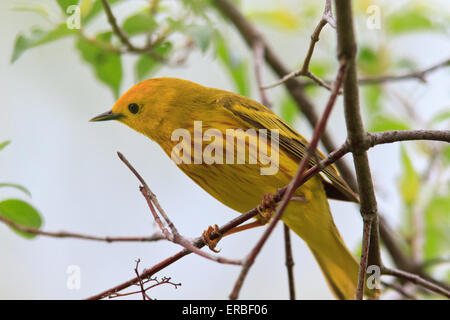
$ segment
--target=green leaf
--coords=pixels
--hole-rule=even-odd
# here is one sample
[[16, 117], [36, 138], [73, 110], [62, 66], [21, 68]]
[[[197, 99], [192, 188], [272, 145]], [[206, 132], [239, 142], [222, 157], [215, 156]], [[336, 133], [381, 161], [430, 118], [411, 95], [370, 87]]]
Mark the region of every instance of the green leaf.
[[94, 0], [81, 0], [80, 3], [80, 12], [82, 17], [84, 17], [88, 15], [93, 8], [94, 4]]
[[[83, 24], [87, 24], [93, 20], [99, 13], [103, 12], [103, 6], [101, 0], [95, 0], [88, 11], [89, 12], [83, 12], [83, 3], [80, 5], [82, 5], [81, 10], [82, 8], [82, 22]], [[107, 0], [111, 7], [112, 6], [120, 2], [125, 1], [123, 0]]]
[[386, 18], [386, 22], [387, 30], [393, 34], [400, 34], [404, 33], [435, 29], [435, 26], [430, 18], [430, 14], [425, 10], [418, 8], [411, 9], [404, 10], [398, 10], [393, 13]]
[[448, 253], [448, 245], [450, 242], [450, 224], [448, 223], [450, 220], [450, 194], [449, 195], [435, 197], [429, 203], [425, 212], [425, 233], [426, 237], [425, 242], [425, 257], [428, 259], [440, 256], [447, 251]]
[[444, 121], [450, 120], [450, 111], [448, 110], [444, 110], [440, 112], [431, 119], [430, 123], [434, 125], [438, 124]]
[[249, 18], [258, 23], [271, 27], [275, 28], [289, 31], [296, 30], [300, 25], [299, 21], [300, 21], [299, 17], [294, 14], [295, 11], [290, 8], [283, 7], [279, 7], [274, 9], [268, 10], [254, 10], [246, 14]]
[[450, 146], [446, 145], [448, 146], [443, 147], [442, 151], [441, 152], [442, 155], [445, 162], [450, 163]]
[[211, 26], [205, 25], [191, 25], [186, 28], [186, 31], [192, 38], [196, 44], [201, 50], [202, 52], [206, 52], [211, 42], [211, 40], [214, 34], [214, 30]]
[[309, 69], [312, 73], [321, 78], [323, 78], [330, 74], [331, 68], [331, 66], [329, 62], [327, 61], [311, 61], [310, 64]]
[[392, 70], [392, 66], [391, 68], [392, 61], [390, 48], [386, 46], [381, 45], [375, 49], [368, 46], [362, 46], [359, 51], [357, 59], [358, 68], [362, 74], [371, 75], [379, 75]]
[[250, 91], [248, 73], [248, 63], [241, 58], [234, 55], [234, 51], [230, 50], [222, 37], [218, 36], [216, 39], [216, 51], [219, 58], [223, 63], [229, 72], [233, 79], [237, 90], [240, 95], [248, 96]]
[[3, 187], [10, 187], [15, 188], [20, 190], [30, 197], [31, 197], [31, 192], [30, 194], [29, 190], [22, 186], [17, 184], [7, 183], [0, 183], [0, 188]]
[[[137, 61], [135, 67], [135, 73], [138, 81], [141, 81], [150, 77], [155, 73], [156, 73], [161, 66], [161, 62], [152, 57], [148, 55], [141, 55]], [[169, 42], [165, 42], [153, 49], [153, 51], [163, 57], [167, 57], [170, 53], [173, 45]]]
[[290, 95], [286, 95], [283, 99], [281, 105], [280, 115], [282, 119], [286, 121], [288, 124], [292, 125], [296, 117], [299, 113], [299, 111], [297, 105], [294, 101]]
[[38, 28], [34, 28], [28, 36], [21, 34], [18, 35], [15, 42], [12, 56], [11, 63], [14, 63], [26, 50], [57, 40], [62, 38], [76, 33], [76, 30], [72, 29], [68, 29], [65, 23], [59, 25], [54, 29], [49, 31], [45, 31]]
[[[118, 98], [122, 76], [122, 63], [120, 54], [109, 51], [94, 44], [80, 37], [76, 45], [83, 59], [92, 66], [98, 79], [107, 85], [111, 88], [115, 97]], [[110, 44], [112, 36], [111, 32], [97, 34], [96, 39], [101, 43]]]
[[67, 12], [67, 8], [73, 5], [77, 5], [79, 1], [80, 0], [57, 0], [57, 2], [61, 8], [63, 12], [67, 15], [71, 15]]
[[403, 171], [399, 181], [400, 192], [405, 203], [410, 206], [416, 201], [419, 192], [420, 186], [420, 177], [413, 166], [411, 161], [405, 149], [402, 146], [401, 151], [403, 168]]
[[6, 146], [10, 144], [10, 142], [12, 141], [8, 140], [6, 141], [5, 141], [1, 143], [0, 144], [0, 150], [1, 150], [6, 147]]
[[33, 1], [33, 2], [20, 3], [16, 5], [12, 8], [12, 10], [19, 11], [27, 11], [36, 13], [48, 20], [51, 21], [50, 16], [49, 8], [45, 5], [40, 3], [37, 3]]
[[406, 130], [410, 129], [410, 126], [399, 119], [395, 118], [394, 116], [376, 115], [372, 120], [371, 118], [370, 129], [369, 131], [375, 132], [379, 131], [400, 130]]
[[124, 22], [122, 27], [124, 31], [128, 34], [132, 36], [138, 34], [147, 33], [152, 31], [156, 29], [159, 24], [154, 20], [153, 16], [148, 13], [141, 12], [131, 16], [127, 18]]
[[381, 87], [377, 85], [370, 85], [366, 87], [365, 87], [363, 92], [364, 96], [364, 99], [365, 103], [369, 110], [371, 114], [373, 114], [380, 111], [381, 109], [381, 100], [383, 91]]
[[377, 55], [375, 51], [369, 47], [365, 46], [362, 46], [359, 51], [357, 59], [358, 65], [359, 66], [361, 70], [363, 70], [368, 73], [373, 73], [369, 71], [371, 71], [377, 68], [378, 60]]
[[[40, 228], [42, 224], [42, 219], [39, 213], [36, 209], [26, 202], [21, 200], [15, 199], [8, 199], [0, 202], [0, 215], [14, 222], [27, 227]], [[35, 237], [37, 235], [25, 232], [24, 232], [13, 227], [10, 228], [23, 237], [30, 239]]]

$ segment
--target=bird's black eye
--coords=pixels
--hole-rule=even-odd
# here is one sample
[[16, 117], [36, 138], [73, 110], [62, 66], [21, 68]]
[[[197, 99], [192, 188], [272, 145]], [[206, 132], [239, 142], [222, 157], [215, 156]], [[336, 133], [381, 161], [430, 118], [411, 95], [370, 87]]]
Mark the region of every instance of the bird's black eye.
[[134, 103], [132, 103], [128, 105], [128, 108], [130, 112], [134, 114], [138, 113], [139, 109], [139, 108], [138, 104]]

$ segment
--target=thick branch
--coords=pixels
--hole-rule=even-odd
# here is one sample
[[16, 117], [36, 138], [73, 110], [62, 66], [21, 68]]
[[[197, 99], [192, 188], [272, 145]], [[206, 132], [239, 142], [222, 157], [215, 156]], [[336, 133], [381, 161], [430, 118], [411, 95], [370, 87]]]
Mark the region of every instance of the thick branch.
[[352, 151], [357, 177], [360, 200], [360, 208], [364, 223], [362, 249], [356, 299], [362, 299], [364, 294], [364, 287], [366, 270], [368, 263], [377, 265], [381, 267], [381, 261], [379, 243], [378, 216], [378, 210], [367, 154], [365, 147], [367, 140], [367, 135], [363, 125], [360, 110], [357, 77], [356, 54], [357, 49], [353, 26], [353, 21], [351, 5], [351, 1], [343, 1], [335, 0], [336, 9], [338, 44], [338, 57], [340, 61], [345, 61], [349, 64], [343, 88], [345, 117], [346, 121], [348, 137]]

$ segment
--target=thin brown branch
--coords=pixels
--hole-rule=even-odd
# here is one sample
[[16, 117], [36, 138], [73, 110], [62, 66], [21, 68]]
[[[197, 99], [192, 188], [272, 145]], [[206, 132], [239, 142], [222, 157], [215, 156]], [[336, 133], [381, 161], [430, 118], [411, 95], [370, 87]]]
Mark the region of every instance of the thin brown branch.
[[440, 286], [425, 279], [416, 274], [411, 273], [404, 271], [396, 269], [386, 268], [388, 267], [382, 267], [381, 274], [394, 276], [400, 279], [403, 279], [413, 283], [421, 286], [433, 292], [443, 295], [450, 299], [450, 291], [445, 288]]
[[147, 295], [144, 288], [144, 284], [141, 278], [140, 277], [138, 269], [140, 261], [140, 259], [139, 259], [137, 260], [136, 261], [136, 265], [134, 270], [136, 275], [139, 280], [138, 282], [141, 289], [141, 292], [143, 300], [152, 300]]
[[[242, 261], [215, 256], [202, 251], [190, 241], [186, 238], [180, 235], [180, 234], [159, 203], [156, 197], [140, 174], [136, 170], [125, 157], [121, 152], [117, 152], [119, 158], [132, 172], [135, 175], [142, 185], [140, 190], [146, 200], [152, 214], [156, 222], [167, 240], [180, 245], [186, 249], [198, 255], [215, 262], [227, 264], [241, 265]], [[154, 207], [155, 204], [159, 212], [163, 217], [173, 233], [169, 233], [162, 223]]]
[[369, 147], [376, 145], [395, 142], [404, 141], [424, 140], [435, 141], [440, 141], [450, 143], [450, 130], [426, 130], [419, 129], [415, 130], [397, 130], [382, 132], [376, 132], [368, 134], [368, 139]]
[[[379, 84], [383, 83], [396, 82], [407, 80], [413, 80], [415, 79], [426, 83], [426, 77], [431, 73], [436, 71], [450, 66], [450, 58], [435, 64], [425, 69], [421, 70], [398, 75], [389, 75], [369, 77], [362, 77], [358, 79], [358, 84], [361, 85]], [[304, 83], [304, 86], [318, 85], [318, 83], [314, 81], [309, 81]], [[330, 81], [324, 80], [327, 85]]]
[[397, 292], [406, 299], [417, 300], [417, 298], [413, 295], [407, 292], [402, 286], [398, 284], [393, 282], [391, 283], [383, 281], [381, 281], [381, 284], [388, 288], [395, 290]]
[[285, 252], [287, 273], [288, 277], [289, 293], [289, 299], [291, 300], [295, 300], [296, 298], [295, 284], [294, 273], [293, 266], [294, 268], [294, 263], [292, 251], [291, 240], [290, 231], [289, 227], [285, 224], [284, 223], [283, 229], [285, 245]]
[[354, 31], [351, 5], [351, 1], [341, 1], [335, 0], [337, 24], [338, 52], [338, 57], [340, 61], [346, 61], [349, 65], [343, 87], [344, 105], [346, 123], [349, 143], [352, 149], [354, 163], [356, 171], [360, 201], [360, 208], [364, 223], [363, 234], [362, 252], [360, 262], [360, 269], [356, 295], [356, 299], [363, 299], [364, 294], [366, 269], [368, 264], [382, 266], [380, 253], [379, 238], [378, 212], [376, 199], [365, 145], [368, 139], [362, 120], [360, 110], [357, 77], [356, 54], [357, 48]]
[[19, 230], [25, 232], [33, 234], [57, 238], [72, 238], [76, 239], [85, 240], [98, 241], [111, 243], [112, 242], [151, 242], [160, 240], [164, 240], [166, 238], [159, 232], [155, 233], [148, 237], [108, 237], [110, 236], [102, 237], [82, 234], [64, 231], [53, 232], [45, 231], [35, 228], [25, 226], [17, 223], [0, 215], [0, 222]]
[[[104, 9], [107, 17], [108, 22], [110, 25], [114, 34], [120, 39], [121, 43], [125, 46], [125, 50], [118, 49], [123, 53], [127, 52], [136, 53], [142, 53], [147, 55], [159, 61], [163, 62], [167, 62], [165, 58], [160, 55], [152, 50], [156, 43], [157, 42], [148, 42], [146, 46], [140, 47], [134, 46], [125, 31], [119, 26], [110, 6], [107, 0], [101, 0]], [[166, 36], [165, 32], [162, 37]], [[158, 41], [162, 41], [159, 38]]]
[[[188, 254], [192, 253], [190, 250], [184, 249], [177, 253], [167, 258], [148, 269], [143, 270], [143, 271], [140, 275], [141, 278], [149, 278], [158, 272], [182, 258]], [[239, 225], [250, 219], [255, 216], [258, 212], [255, 207], [247, 212], [233, 219], [223, 226], [219, 228], [219, 233], [224, 234]], [[86, 299], [88, 300], [96, 300], [105, 298], [138, 283], [139, 279], [135, 277], [118, 285], [93, 296]], [[201, 248], [206, 245], [205, 244], [202, 237], [198, 237], [193, 243], [196, 247]], [[216, 239], [219, 235], [213, 232], [210, 237], [212, 240]]]
[[136, 51], [137, 48], [133, 45], [126, 34], [120, 27], [117, 22], [115, 17], [107, 0], [101, 0], [107, 17], [107, 19], [115, 35], [116, 34], [120, 40], [128, 49], [132, 51]]
[[325, 129], [327, 121], [334, 105], [344, 78], [346, 70], [346, 64], [342, 63], [337, 74], [333, 89], [322, 116], [320, 120], [315, 127], [313, 137], [308, 147], [308, 151], [301, 161], [296, 174], [288, 186], [280, 204], [276, 211], [276, 213], [260, 239], [250, 253], [244, 264], [240, 274], [236, 281], [232, 292], [230, 295], [230, 299], [237, 299], [245, 279], [258, 254], [273, 231], [277, 223], [280, 219], [289, 202], [297, 188], [304, 182], [304, 172], [307, 168], [308, 162], [318, 145], [321, 136]]
[[267, 89], [272, 88], [278, 86], [295, 77], [304, 76], [309, 78], [319, 85], [329, 90], [332, 90], [331, 86], [327, 83], [312, 73], [309, 69], [310, 61], [311, 61], [314, 50], [316, 44], [319, 40], [319, 36], [323, 28], [332, 20], [334, 24], [334, 20], [332, 16], [331, 5], [331, 0], [327, 0], [325, 4], [325, 8], [322, 17], [319, 22], [312, 34], [310, 43], [309, 48], [303, 63], [302, 67], [298, 70], [285, 75], [279, 80], [272, 84], [259, 87], [262, 89]]
[[411, 79], [416, 79], [426, 83], [426, 76], [430, 73], [442, 68], [450, 66], [450, 58], [444, 61], [440, 62], [420, 71], [416, 71], [399, 75], [389, 75], [374, 77], [360, 78], [358, 81], [359, 84], [373, 84], [399, 81]]

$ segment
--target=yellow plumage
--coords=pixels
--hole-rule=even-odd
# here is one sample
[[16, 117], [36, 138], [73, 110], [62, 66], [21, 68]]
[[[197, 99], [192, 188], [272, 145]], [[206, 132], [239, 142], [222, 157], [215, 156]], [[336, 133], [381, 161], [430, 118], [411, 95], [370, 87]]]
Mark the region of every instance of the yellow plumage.
[[[204, 158], [201, 164], [194, 164], [193, 154], [184, 152], [178, 156], [192, 159], [191, 164], [179, 163], [178, 167], [207, 192], [227, 206], [239, 212], [245, 212], [259, 205], [264, 194], [275, 192], [289, 183], [298, 168], [298, 164], [305, 153], [307, 142], [304, 138], [269, 109], [255, 101], [230, 92], [206, 87], [184, 80], [172, 78], [158, 78], [144, 81], [134, 86], [117, 101], [111, 112], [95, 117], [93, 121], [116, 119], [122, 122], [158, 143], [169, 157], [179, 141], [171, 141], [172, 133], [177, 129], [187, 129], [193, 137], [194, 121], [201, 121], [203, 131], [216, 128], [226, 137], [226, 129], [277, 129], [279, 133], [277, 142], [279, 146], [279, 171], [273, 175], [262, 175], [260, 169], [264, 166], [258, 158], [255, 164], [239, 164], [207, 164]], [[333, 221], [326, 197], [350, 201], [358, 201], [334, 167], [330, 165], [323, 173], [312, 178], [296, 191], [296, 196], [305, 197], [305, 201], [291, 201], [281, 219], [306, 242], [319, 264], [333, 293], [339, 299], [353, 299], [356, 290], [358, 263], [345, 245]], [[224, 155], [229, 151], [224, 137], [222, 142]], [[247, 148], [256, 148], [251, 139], [247, 139]], [[130, 108], [130, 104], [136, 104], [135, 109]], [[324, 158], [318, 151], [318, 158]], [[239, 155], [235, 151], [234, 160]], [[316, 161], [312, 157], [310, 165]], [[210, 141], [217, 143], [216, 139]]]

